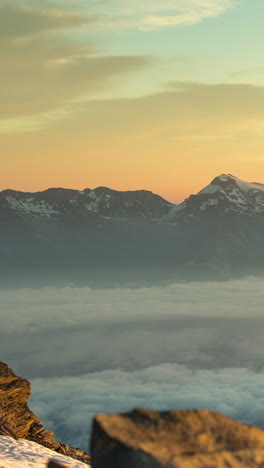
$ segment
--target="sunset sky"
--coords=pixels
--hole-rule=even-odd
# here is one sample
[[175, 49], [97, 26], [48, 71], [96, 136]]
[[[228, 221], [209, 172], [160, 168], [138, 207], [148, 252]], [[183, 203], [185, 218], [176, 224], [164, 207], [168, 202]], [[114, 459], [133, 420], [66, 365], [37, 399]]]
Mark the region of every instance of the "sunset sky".
[[160, 194], [169, 200], [179, 202], [209, 183], [212, 178], [221, 173], [228, 172], [246, 180], [264, 182], [264, 0], [0, 0], [1, 97], [0, 104], [0, 190], [10, 188], [26, 191], [34, 191], [56, 186], [81, 189], [105, 186], [120, 190], [144, 188]]

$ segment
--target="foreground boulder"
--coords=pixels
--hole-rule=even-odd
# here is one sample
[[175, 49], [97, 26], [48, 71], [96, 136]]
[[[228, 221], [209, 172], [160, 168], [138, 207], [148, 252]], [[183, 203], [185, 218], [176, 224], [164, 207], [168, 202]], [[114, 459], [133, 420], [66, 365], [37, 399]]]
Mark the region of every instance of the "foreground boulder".
[[66, 467], [62, 465], [57, 463], [58, 462], [52, 461], [50, 461], [47, 466], [47, 468], [66, 468]]
[[175, 411], [159, 412], [148, 410], [138, 409], [126, 414], [97, 415], [94, 419], [91, 443], [92, 463], [93, 468], [214, 468], [247, 468], [264, 467], [264, 431], [253, 426], [242, 425], [221, 414], [205, 410]]
[[54, 451], [81, 461], [88, 464], [90, 461], [90, 456], [85, 452], [79, 449], [75, 449], [63, 444], [53, 441], [54, 433], [44, 429], [42, 424], [32, 411], [28, 407], [27, 401], [31, 394], [29, 381], [20, 377], [16, 376], [14, 372], [4, 363], [0, 360], [0, 435], [13, 437], [15, 439], [26, 439], [37, 443]]

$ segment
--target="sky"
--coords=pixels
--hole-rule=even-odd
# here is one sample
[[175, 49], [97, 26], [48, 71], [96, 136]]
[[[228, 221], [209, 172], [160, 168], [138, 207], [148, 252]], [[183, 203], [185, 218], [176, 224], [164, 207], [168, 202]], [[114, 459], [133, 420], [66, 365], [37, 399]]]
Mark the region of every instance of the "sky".
[[264, 182], [264, 69], [262, 45], [264, 38], [264, 3], [257, 0], [120, 0], [0, 0], [0, 50], [1, 56], [0, 99], [0, 190], [8, 188], [26, 191], [34, 191], [58, 186], [80, 189], [106, 186], [119, 190], [148, 189], [172, 201], [179, 202], [204, 187], [218, 174], [231, 173], [245, 180]]
[[101, 413], [128, 411], [136, 407], [147, 407], [157, 409], [206, 408], [224, 413], [238, 420], [263, 427], [264, 415], [263, 331], [264, 321], [263, 303], [264, 299], [263, 278], [248, 277], [243, 279], [223, 282], [177, 282], [164, 287], [156, 287], [96, 289], [88, 287], [54, 286], [31, 288], [0, 288], [1, 317], [0, 340], [0, 357], [19, 375], [30, 380], [32, 387], [32, 395], [29, 401], [30, 407], [44, 424], [47, 429], [55, 430], [55, 439], [87, 450], [90, 426], [94, 414]]

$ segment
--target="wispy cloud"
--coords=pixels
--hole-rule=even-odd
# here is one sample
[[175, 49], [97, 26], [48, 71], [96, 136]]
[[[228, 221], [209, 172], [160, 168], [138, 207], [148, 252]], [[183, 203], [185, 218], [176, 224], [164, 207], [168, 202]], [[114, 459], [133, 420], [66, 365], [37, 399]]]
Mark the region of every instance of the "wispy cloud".
[[[86, 56], [59, 59], [51, 58], [44, 63], [35, 61], [34, 76], [31, 71], [30, 63], [24, 63], [24, 82], [20, 90], [16, 90], [16, 81], [10, 77], [8, 85], [8, 75], [0, 79], [0, 84], [9, 88], [10, 92], [0, 105], [0, 134], [17, 133], [26, 133], [40, 130], [55, 122], [67, 119], [73, 114], [76, 107], [91, 97], [91, 93], [99, 92], [110, 86], [112, 82], [117, 76], [135, 72], [151, 63], [151, 58], [140, 56]], [[16, 70], [16, 65], [14, 64], [8, 68]], [[13, 90], [13, 100], [9, 97]]]
[[83, 42], [76, 41], [72, 32], [72, 28], [93, 22], [92, 17], [75, 9], [60, 8], [53, 3], [49, 8], [45, 0], [42, 8], [37, 5], [33, 8], [22, 4], [15, 3], [11, 6], [0, 0], [0, 44], [1, 66], [0, 88], [3, 92], [0, 107], [0, 133], [18, 133], [30, 132], [46, 126], [49, 122], [60, 120], [69, 114], [69, 106], [80, 97], [112, 85], [111, 80], [120, 74], [136, 71], [150, 62], [148, 57], [136, 55], [104, 55], [90, 39]]
[[[111, 0], [113, 1], [103, 0], [96, 3], [92, 0], [87, 1], [87, 9], [97, 16], [99, 20], [114, 24], [118, 21], [122, 26], [135, 27], [142, 29], [154, 29], [168, 26], [188, 24], [195, 24], [207, 18], [214, 17], [237, 5], [237, 1], [233, 0], [168, 0], [161, 2], [158, 0]], [[83, 6], [83, 1], [79, 3]]]
[[244, 68], [237, 70], [234, 71], [230, 73], [230, 77], [236, 79], [238, 79], [241, 83], [241, 80], [246, 80], [244, 79], [250, 77], [250, 78], [254, 77], [254, 78], [258, 77], [262, 77], [264, 74], [264, 67], [262, 66], [255, 66], [257, 67], [252, 67]]
[[90, 23], [94, 21], [93, 17], [83, 15], [79, 12], [52, 8], [39, 8], [20, 5], [16, 4], [10, 5], [4, 1], [0, 0], [0, 36], [1, 40], [21, 38], [30, 36], [33, 34], [44, 32], [50, 30], [58, 30]]

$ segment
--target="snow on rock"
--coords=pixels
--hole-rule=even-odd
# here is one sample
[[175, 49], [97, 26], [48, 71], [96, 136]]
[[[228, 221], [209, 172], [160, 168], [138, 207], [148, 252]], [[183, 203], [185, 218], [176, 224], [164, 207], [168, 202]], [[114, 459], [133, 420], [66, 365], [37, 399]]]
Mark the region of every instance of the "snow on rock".
[[[212, 182], [198, 193], [195, 198], [201, 201], [199, 207], [196, 201], [196, 208], [203, 211], [212, 206], [219, 206], [220, 203], [226, 203], [223, 208], [224, 212], [235, 212], [241, 214], [255, 214], [264, 212], [264, 185], [256, 182], [246, 182], [230, 174], [222, 174], [216, 177]], [[189, 204], [192, 206], [193, 198]]]
[[211, 184], [207, 186], [198, 193], [201, 194], [213, 194], [222, 190], [216, 185], [213, 185]]
[[18, 200], [13, 197], [9, 196], [5, 198], [9, 204], [10, 207], [15, 210], [19, 212], [29, 213], [42, 215], [43, 216], [50, 216], [50, 215], [58, 213], [50, 204], [46, 203], [42, 200], [38, 202], [32, 197], [31, 198], [27, 198], [23, 200]]
[[0, 436], [0, 468], [46, 468], [49, 461], [52, 460], [68, 468], [86, 468], [90, 466], [81, 462], [62, 455], [52, 451], [34, 442], [28, 441], [23, 439], [15, 440], [9, 437]]
[[215, 199], [209, 199], [208, 201], [201, 204], [200, 209], [201, 210], [205, 210], [206, 208], [210, 206], [214, 206], [217, 205], [218, 201]]
[[33, 223], [37, 233], [43, 233], [43, 225], [56, 229], [57, 223], [69, 217], [75, 216], [88, 219], [99, 223], [103, 220], [132, 220], [174, 224], [199, 218], [200, 215], [217, 214], [221, 213], [225, 215], [234, 214], [246, 216], [254, 216], [264, 212], [264, 184], [256, 182], [246, 182], [231, 174], [220, 174], [208, 185], [195, 195], [192, 195], [179, 205], [171, 203], [147, 190], [125, 191], [118, 191], [105, 187], [98, 187], [92, 190], [87, 188], [82, 191], [67, 189], [49, 189], [43, 192], [31, 193], [18, 192], [10, 190], [0, 191], [0, 209], [14, 217], [22, 218], [27, 223]]
[[82, 191], [67, 189], [56, 188], [34, 193], [21, 192], [8, 189], [0, 192], [0, 211], [4, 210], [5, 216], [8, 212], [13, 216], [21, 217], [27, 222], [33, 220], [56, 221], [63, 217], [75, 215], [84, 217], [93, 214], [97, 215], [92, 219], [104, 218], [106, 217], [116, 219], [140, 219], [159, 220], [164, 216], [168, 214], [170, 210], [174, 205], [161, 197], [145, 190], [127, 191], [118, 191], [110, 189], [106, 187], [98, 187], [92, 190], [87, 188]]
[[168, 214], [160, 220], [163, 222], [169, 222], [175, 224], [187, 222], [198, 219], [202, 216], [217, 216], [221, 215], [226, 216], [232, 215], [245, 216], [255, 216], [264, 213], [264, 184], [253, 182], [246, 182], [231, 174], [221, 174], [213, 179], [210, 184], [194, 195], [192, 195], [179, 205], [175, 205], [171, 207]]
[[264, 184], [253, 182], [247, 182], [240, 179], [230, 174], [222, 174], [214, 179], [211, 183], [199, 192], [199, 194], [212, 194], [217, 192], [221, 192], [225, 193], [225, 190], [228, 184], [232, 184], [234, 186], [239, 188], [243, 192], [255, 191], [260, 191], [264, 192]]

